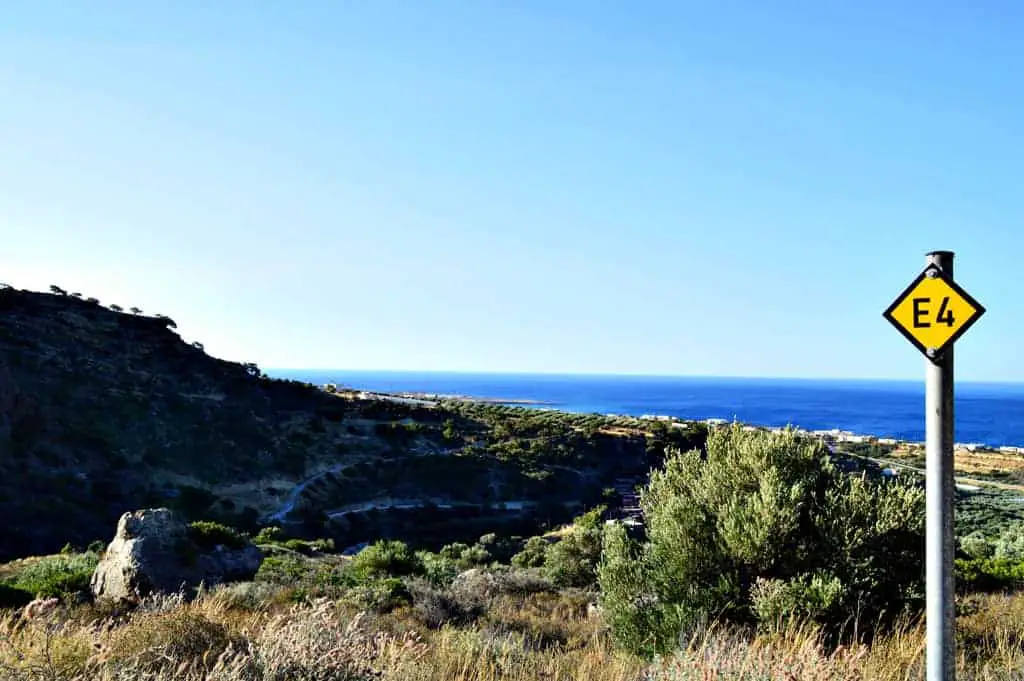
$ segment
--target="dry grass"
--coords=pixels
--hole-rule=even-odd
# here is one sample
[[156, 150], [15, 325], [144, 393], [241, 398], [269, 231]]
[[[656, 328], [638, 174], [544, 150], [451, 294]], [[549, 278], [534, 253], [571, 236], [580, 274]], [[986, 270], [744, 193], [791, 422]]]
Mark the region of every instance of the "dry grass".
[[[712, 629], [667, 660], [659, 661], [651, 670], [651, 679], [658, 681], [720, 680], [725, 681], [907, 681], [924, 679], [925, 630], [921, 622], [905, 622], [888, 635], [877, 639], [870, 645], [842, 646], [834, 650], [826, 650], [815, 630], [793, 624], [780, 632], [755, 636], [729, 629]], [[971, 599], [977, 611], [958, 619], [957, 678], [963, 681], [1008, 681], [1024, 679], [1024, 595], [975, 597]]]
[[[995, 451], [972, 451], [965, 448], [958, 448], [954, 451], [956, 468], [960, 471], [969, 474], [1000, 472], [1005, 472], [1024, 475], [1024, 456], [1015, 454]], [[886, 458], [891, 458], [898, 461], [902, 459], [922, 459], [925, 454], [924, 448], [907, 445], [902, 445], [894, 448]]]
[[[920, 624], [909, 622], [873, 644], [825, 649], [814, 629], [793, 624], [773, 633], [760, 634], [724, 627], [709, 628], [672, 656], [649, 665], [614, 650], [602, 621], [586, 615], [586, 594], [561, 593], [501, 594], [489, 602], [487, 611], [471, 625], [430, 628], [417, 620], [415, 609], [407, 608], [384, 615], [358, 613], [328, 600], [292, 606], [270, 594], [263, 604], [254, 603], [245, 585], [214, 590], [188, 605], [175, 598], [152, 599], [130, 614], [95, 606], [61, 610], [41, 621], [21, 621], [14, 612], [0, 617], [0, 679], [11, 681], [338, 681], [370, 679], [401, 681], [642, 681], [734, 680], [823, 681], [903, 681], [923, 678], [924, 631]], [[958, 680], [994, 681], [1024, 678], [1024, 595], [971, 597], [959, 621]]]

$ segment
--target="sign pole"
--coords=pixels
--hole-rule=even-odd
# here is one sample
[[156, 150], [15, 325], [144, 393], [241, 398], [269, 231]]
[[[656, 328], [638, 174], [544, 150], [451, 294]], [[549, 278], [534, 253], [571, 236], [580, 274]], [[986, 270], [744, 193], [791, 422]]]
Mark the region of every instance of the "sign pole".
[[985, 312], [985, 308], [956, 283], [953, 277], [954, 252], [936, 251], [927, 255], [925, 270], [896, 298], [882, 315], [915, 347], [926, 356], [925, 426], [926, 434], [926, 663], [927, 681], [953, 681], [955, 677], [955, 662], [954, 503], [954, 344]]
[[[926, 660], [927, 681], [953, 681], [955, 677], [955, 588], [953, 566], [955, 544], [954, 521], [954, 348], [951, 344], [938, 355], [931, 349], [927, 352], [926, 369], [926, 624], [927, 635]], [[927, 264], [937, 268], [952, 281], [954, 252], [938, 251], [927, 254]]]

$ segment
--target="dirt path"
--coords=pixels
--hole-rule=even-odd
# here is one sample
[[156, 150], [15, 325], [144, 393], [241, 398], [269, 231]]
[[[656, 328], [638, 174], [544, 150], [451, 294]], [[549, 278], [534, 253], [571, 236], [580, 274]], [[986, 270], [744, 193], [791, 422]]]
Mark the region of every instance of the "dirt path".
[[325, 475], [338, 472], [347, 466], [347, 464], [337, 464], [310, 477], [302, 481], [290, 490], [281, 508], [276, 512], [267, 517], [269, 521], [283, 522], [285, 518], [293, 509], [299, 497], [308, 485], [311, 484]]

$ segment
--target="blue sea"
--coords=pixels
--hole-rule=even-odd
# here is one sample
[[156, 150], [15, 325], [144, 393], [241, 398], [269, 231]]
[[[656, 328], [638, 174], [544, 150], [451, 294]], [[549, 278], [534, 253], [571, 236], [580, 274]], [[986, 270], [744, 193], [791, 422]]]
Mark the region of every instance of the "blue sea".
[[[878, 381], [570, 375], [550, 375], [310, 370], [267, 370], [272, 376], [372, 391], [452, 394], [504, 400], [537, 400], [543, 407], [575, 412], [633, 415], [658, 414], [698, 420], [718, 418], [766, 426], [791, 425], [813, 430], [837, 428], [857, 433], [915, 441], [924, 441], [924, 382]], [[1024, 384], [957, 382], [955, 414], [956, 442], [1024, 446]]]

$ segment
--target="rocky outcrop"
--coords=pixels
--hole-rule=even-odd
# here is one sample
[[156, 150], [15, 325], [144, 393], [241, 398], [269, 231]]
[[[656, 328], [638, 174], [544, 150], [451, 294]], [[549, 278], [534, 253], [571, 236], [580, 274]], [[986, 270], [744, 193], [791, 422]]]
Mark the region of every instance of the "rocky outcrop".
[[263, 557], [259, 549], [249, 541], [232, 542], [231, 546], [223, 544], [203, 545], [196, 540], [182, 516], [166, 507], [126, 513], [120, 518], [114, 539], [107, 548], [92, 577], [91, 588], [94, 597], [119, 601], [135, 601], [154, 593], [176, 593], [183, 590], [189, 592], [202, 583], [207, 586], [228, 582], [252, 580], [259, 568]]

